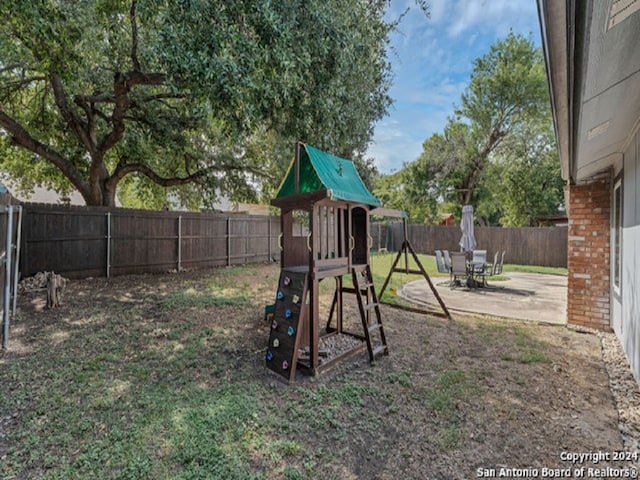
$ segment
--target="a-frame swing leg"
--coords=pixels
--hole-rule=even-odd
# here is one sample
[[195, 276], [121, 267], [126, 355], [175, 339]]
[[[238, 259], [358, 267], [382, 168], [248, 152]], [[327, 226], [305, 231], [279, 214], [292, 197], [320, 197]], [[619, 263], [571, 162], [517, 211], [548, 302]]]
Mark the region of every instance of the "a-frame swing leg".
[[384, 291], [385, 292], [387, 286], [390, 281], [391, 277], [395, 270], [402, 253], [406, 253], [406, 241], [404, 241], [401, 248], [398, 252], [394, 261], [391, 268], [390, 267], [389, 273], [384, 282], [378, 295], [378, 297], [381, 301]]
[[408, 241], [407, 240], [406, 244], [412, 255], [422, 274], [426, 280], [431, 290], [436, 298], [447, 318], [451, 320], [451, 316], [444, 302], [437, 291], [428, 274], [424, 268], [417, 255]]
[[[451, 316], [444, 302], [437, 291], [437, 290], [409, 242], [409, 241], [405, 239], [400, 250], [399, 250], [395, 260], [383, 285], [377, 298], [382, 299], [382, 296], [394, 272], [398, 271], [402, 271], [402, 269], [396, 269], [396, 267], [400, 258], [403, 253], [405, 254], [405, 269], [406, 273], [414, 273], [421, 274], [425, 279], [443, 311], [446, 318], [451, 319]], [[409, 271], [407, 264], [407, 260], [408, 252], [410, 252], [414, 260], [419, 267], [419, 271]]]

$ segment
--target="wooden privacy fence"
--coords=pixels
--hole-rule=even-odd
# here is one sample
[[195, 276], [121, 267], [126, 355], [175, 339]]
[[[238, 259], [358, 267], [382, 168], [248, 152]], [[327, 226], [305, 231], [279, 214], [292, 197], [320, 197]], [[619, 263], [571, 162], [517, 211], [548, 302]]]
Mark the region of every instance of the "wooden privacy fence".
[[[41, 271], [52, 271], [73, 278], [159, 272], [273, 261], [279, 261], [278, 239], [280, 232], [280, 223], [277, 217], [182, 212], [173, 212], [35, 204], [25, 203], [24, 210], [20, 264], [21, 277], [27, 277]], [[567, 267], [567, 229], [563, 227], [519, 228], [475, 227], [478, 248], [486, 249], [491, 257], [496, 250], [506, 250], [505, 262], [533, 265]], [[432, 255], [435, 249], [459, 250], [460, 229], [456, 226], [409, 225], [408, 232], [412, 245], [417, 252]], [[402, 244], [402, 223], [372, 223], [373, 250], [384, 248], [396, 252]]]
[[[478, 249], [487, 250], [490, 259], [496, 251], [505, 251], [505, 262], [515, 264], [558, 267], [567, 267], [567, 249], [568, 231], [567, 227], [533, 227], [517, 228], [481, 227], [475, 226], [474, 231]], [[436, 249], [454, 251], [460, 251], [459, 243], [461, 236], [460, 226], [408, 225], [408, 237], [416, 252], [432, 255]], [[403, 236], [402, 222], [395, 222], [385, 223], [372, 223], [371, 231], [374, 249], [385, 248], [389, 251], [397, 251], [402, 244]]]
[[40, 204], [25, 204], [25, 216], [23, 222], [23, 252], [21, 266], [22, 276], [30, 276], [40, 271], [54, 271], [69, 277], [106, 276], [139, 273], [149, 273], [279, 260], [278, 239], [280, 231], [279, 219], [261, 216], [211, 214], [205, 213], [153, 211], [96, 207], [78, 207]]

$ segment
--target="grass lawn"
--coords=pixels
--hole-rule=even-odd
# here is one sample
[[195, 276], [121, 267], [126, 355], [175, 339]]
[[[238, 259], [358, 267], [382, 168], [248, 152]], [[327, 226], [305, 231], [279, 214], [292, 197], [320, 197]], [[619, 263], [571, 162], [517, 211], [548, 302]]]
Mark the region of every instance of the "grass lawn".
[[[12, 326], [10, 350], [0, 357], [0, 478], [7, 479], [243, 479], [472, 478], [478, 468], [499, 465], [548, 467], [564, 465], [557, 455], [562, 451], [620, 450], [615, 411], [598, 356], [597, 338], [561, 328], [469, 317], [448, 321], [383, 307], [391, 354], [371, 366], [363, 353], [319, 378], [303, 377], [290, 386], [263, 367], [269, 327], [262, 319], [264, 305], [273, 302], [279, 270], [274, 264], [175, 274], [132, 276], [71, 281], [62, 309], [44, 309], [44, 292], [26, 293], [19, 298], [19, 314]], [[379, 256], [374, 261], [378, 283], [387, 274]], [[432, 272], [431, 257], [423, 257], [423, 264]], [[564, 395], [548, 395], [561, 389]]]

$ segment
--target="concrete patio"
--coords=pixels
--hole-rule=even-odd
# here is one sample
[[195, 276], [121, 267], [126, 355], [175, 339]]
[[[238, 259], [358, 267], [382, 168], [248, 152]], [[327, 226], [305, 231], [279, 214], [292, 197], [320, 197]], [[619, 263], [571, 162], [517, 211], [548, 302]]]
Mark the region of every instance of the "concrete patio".
[[[440, 296], [453, 315], [455, 312], [476, 313], [508, 318], [562, 325], [566, 324], [567, 290], [567, 276], [516, 272], [504, 273], [508, 280], [489, 282], [489, 287], [470, 289], [466, 287], [450, 287], [448, 278], [434, 277], [432, 280]], [[398, 295], [416, 304], [424, 304], [439, 308], [436, 298], [424, 279], [418, 279], [404, 285], [397, 291]]]

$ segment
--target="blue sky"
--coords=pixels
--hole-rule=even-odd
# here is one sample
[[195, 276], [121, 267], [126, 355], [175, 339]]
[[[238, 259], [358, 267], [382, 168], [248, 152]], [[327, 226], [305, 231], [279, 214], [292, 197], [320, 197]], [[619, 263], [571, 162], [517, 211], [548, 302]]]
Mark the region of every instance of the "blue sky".
[[392, 37], [389, 58], [393, 66], [394, 80], [390, 93], [394, 101], [387, 116], [376, 124], [373, 142], [367, 152], [382, 174], [399, 170], [406, 163], [416, 160], [422, 151], [422, 143], [433, 134], [442, 132], [447, 120], [452, 113], [469, 81], [475, 59], [485, 54], [496, 40], [504, 38], [510, 31], [527, 36], [531, 34], [536, 45], [540, 45], [540, 36], [536, 0], [428, 0], [431, 15], [428, 19], [415, 4], [415, 0], [392, 0], [389, 14], [395, 18], [406, 8], [411, 8]]

